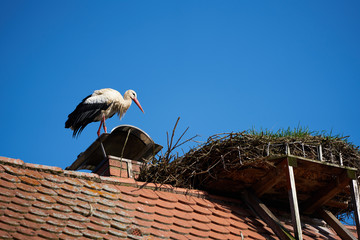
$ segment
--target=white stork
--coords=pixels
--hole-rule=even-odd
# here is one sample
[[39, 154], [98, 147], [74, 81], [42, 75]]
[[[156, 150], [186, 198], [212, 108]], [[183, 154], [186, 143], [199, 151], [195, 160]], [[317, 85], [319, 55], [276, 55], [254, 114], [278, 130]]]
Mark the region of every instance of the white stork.
[[68, 119], [65, 123], [65, 128], [69, 128], [73, 130], [73, 137], [79, 135], [82, 131], [88, 124], [92, 122], [101, 121], [97, 133], [99, 137], [102, 124], [105, 132], [108, 132], [105, 124], [105, 120], [112, 117], [116, 113], [118, 114], [120, 119], [122, 118], [131, 105], [132, 101], [135, 102], [142, 112], [144, 112], [137, 98], [136, 92], [132, 90], [127, 90], [124, 95], [124, 97], [117, 91], [113, 89], [109, 88], [104, 89], [96, 90], [90, 95], [83, 99], [81, 103], [80, 102], [72, 113], [68, 115]]

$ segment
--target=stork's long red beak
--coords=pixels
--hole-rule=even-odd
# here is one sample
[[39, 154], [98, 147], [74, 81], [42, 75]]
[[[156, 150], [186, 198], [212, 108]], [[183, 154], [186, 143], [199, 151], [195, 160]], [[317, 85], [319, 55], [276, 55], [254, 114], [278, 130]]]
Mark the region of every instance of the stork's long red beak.
[[138, 98], [134, 98], [133, 100], [143, 113], [144, 113], [144, 111], [141, 106], [138, 100], [136, 99]]

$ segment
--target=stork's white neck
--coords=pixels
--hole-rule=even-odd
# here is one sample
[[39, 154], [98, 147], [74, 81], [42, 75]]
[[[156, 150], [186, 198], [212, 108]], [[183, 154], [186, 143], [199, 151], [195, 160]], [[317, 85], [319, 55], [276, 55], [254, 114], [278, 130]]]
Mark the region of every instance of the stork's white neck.
[[115, 107], [117, 108], [117, 112], [120, 118], [121, 119], [125, 113], [129, 108], [131, 106], [132, 100], [130, 97], [126, 98], [125, 99], [125, 95], [123, 100], [122, 98], [122, 101], [117, 103]]
[[132, 101], [133, 100], [129, 97], [126, 98], [125, 97], [122, 103], [122, 107], [126, 109], [125, 112], [131, 105]]

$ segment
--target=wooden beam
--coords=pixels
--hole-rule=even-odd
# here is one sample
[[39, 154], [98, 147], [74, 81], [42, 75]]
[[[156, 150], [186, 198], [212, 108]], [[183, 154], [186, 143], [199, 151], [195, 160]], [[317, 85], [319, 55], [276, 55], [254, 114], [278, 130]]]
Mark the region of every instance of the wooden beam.
[[325, 206], [331, 207], [335, 208], [346, 209], [349, 207], [348, 201], [337, 201], [332, 199], [325, 203]]
[[340, 222], [330, 211], [322, 209], [318, 209], [318, 214], [328, 223], [343, 240], [356, 240], [357, 238]]
[[267, 158], [268, 161], [277, 163], [281, 161], [286, 157], [290, 157], [296, 159], [298, 166], [302, 168], [307, 168], [312, 169], [316, 168], [316, 171], [328, 171], [330, 170], [335, 173], [337, 172], [339, 173], [343, 172], [344, 169], [357, 172], [357, 169], [355, 168], [350, 167], [340, 166], [338, 164], [326, 162], [325, 161], [321, 162], [317, 160], [310, 159], [299, 156], [289, 155], [290, 156], [282, 155], [284, 156], [271, 157]]
[[242, 195], [242, 200], [261, 217], [264, 222], [270, 227], [280, 240], [285, 240], [294, 239], [292, 235], [289, 232], [276, 217], [265, 205], [265, 204], [260, 201], [253, 193], [246, 191], [244, 191]]
[[354, 207], [354, 214], [356, 225], [358, 239], [360, 239], [360, 203], [359, 194], [358, 183], [357, 179], [352, 179], [351, 182], [351, 192], [352, 200]]
[[284, 179], [285, 172], [282, 170], [283, 166], [282, 164], [278, 164], [278, 166], [272, 171], [271, 171], [257, 183], [252, 187], [254, 192], [257, 197], [261, 197], [261, 196], [269, 191], [278, 183], [282, 180]]
[[314, 212], [323, 205], [330, 200], [340, 192], [348, 185], [349, 185], [350, 178], [349, 178], [346, 170], [344, 170], [342, 174], [334, 179], [327, 187], [322, 189], [315, 194], [314, 195], [314, 196], [305, 201], [303, 205], [302, 206], [303, 212], [307, 214], [310, 214]]
[[292, 221], [296, 240], [302, 240], [302, 232], [300, 216], [298, 204], [297, 197], [295, 182], [295, 178], [293, 168], [293, 164], [289, 163], [294, 159], [287, 158], [286, 163], [284, 166], [284, 169], [287, 180], [287, 184], [289, 199], [291, 211]]

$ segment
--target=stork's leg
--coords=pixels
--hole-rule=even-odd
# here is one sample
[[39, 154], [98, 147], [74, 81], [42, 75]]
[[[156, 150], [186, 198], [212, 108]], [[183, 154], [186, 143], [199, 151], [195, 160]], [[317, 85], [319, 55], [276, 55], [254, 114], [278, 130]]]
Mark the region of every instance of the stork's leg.
[[99, 128], [97, 132], [98, 138], [100, 136], [100, 132], [103, 122], [103, 118], [100, 123], [100, 124]]
[[104, 132], [107, 133], [107, 128], [105, 124], [105, 116], [104, 114], [102, 119]]

